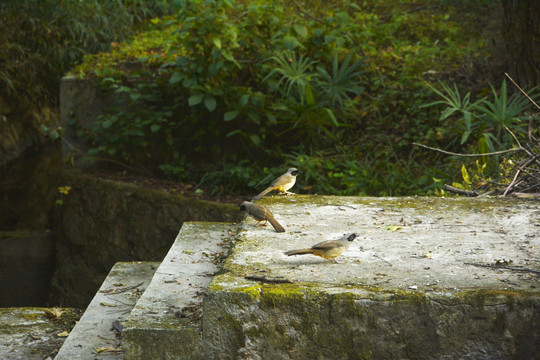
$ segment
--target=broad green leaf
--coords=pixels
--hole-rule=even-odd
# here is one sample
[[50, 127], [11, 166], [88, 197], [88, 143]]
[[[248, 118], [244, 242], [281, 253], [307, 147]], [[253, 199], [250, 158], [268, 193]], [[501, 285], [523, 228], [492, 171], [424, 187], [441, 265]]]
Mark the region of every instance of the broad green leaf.
[[249, 135], [249, 136], [254, 145], [259, 146], [261, 142], [259, 136], [255, 134], [253, 134]]
[[161, 127], [162, 126], [158, 124], [154, 124], [152, 125], [151, 125], [150, 129], [152, 133], [154, 133], [158, 131], [159, 131], [159, 130]]
[[240, 130], [234, 130], [232, 131], [228, 133], [227, 133], [226, 137], [230, 137], [237, 134], [242, 134], [242, 131]]
[[194, 106], [199, 104], [200, 103], [201, 103], [204, 98], [205, 97], [201, 94], [197, 94], [190, 96], [188, 100], [188, 105], [190, 106]]
[[219, 49], [221, 49], [222, 46], [221, 39], [220, 39], [216, 37], [215, 36], [212, 40], [215, 46]]
[[304, 38], [307, 37], [308, 33], [307, 29], [304, 25], [298, 24], [294, 24], [293, 26], [296, 33], [300, 36]]
[[293, 50], [297, 47], [300, 46], [300, 42], [298, 41], [296, 37], [288, 36], [286, 36], [283, 41], [285, 48], [289, 50]]
[[250, 95], [246, 94], [242, 96], [241, 97], [239, 102], [241, 107], [245, 106], [248, 102], [250, 97]]
[[183, 74], [179, 72], [175, 72], [171, 77], [169, 80], [170, 85], [171, 84], [174, 84], [179, 82], [183, 80], [184, 79], [184, 75]]
[[240, 112], [238, 111], [229, 111], [231, 112], [226, 112], [224, 115], [224, 121], [230, 121], [234, 119], [238, 116]]
[[216, 109], [217, 104], [216, 99], [212, 97], [206, 97], [204, 100], [204, 104], [207, 109], [211, 112]]
[[462, 164], [461, 173], [462, 173], [462, 177], [465, 183], [469, 185], [471, 184], [468, 172], [464, 164]]

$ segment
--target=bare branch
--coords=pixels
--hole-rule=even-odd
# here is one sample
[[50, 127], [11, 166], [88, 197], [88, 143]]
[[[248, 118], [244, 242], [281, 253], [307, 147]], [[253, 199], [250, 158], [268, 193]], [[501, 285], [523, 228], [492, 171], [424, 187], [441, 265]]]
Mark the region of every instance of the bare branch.
[[522, 89], [505, 71], [505, 74], [510, 80], [525, 96], [540, 110], [540, 106]]
[[440, 152], [444, 154], [455, 156], [466, 157], [478, 157], [487, 156], [498, 155], [514, 153], [525, 150], [522, 147], [506, 150], [499, 151], [495, 152], [479, 154], [467, 154], [451, 152], [436, 148], [430, 147], [429, 146], [418, 143], [413, 142], [412, 144], [415, 145], [431, 150]]

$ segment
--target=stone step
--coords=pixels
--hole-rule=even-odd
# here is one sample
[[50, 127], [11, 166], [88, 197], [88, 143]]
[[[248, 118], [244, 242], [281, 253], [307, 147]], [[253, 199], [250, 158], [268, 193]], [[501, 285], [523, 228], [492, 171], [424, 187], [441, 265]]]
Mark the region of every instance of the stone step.
[[112, 359], [116, 360], [123, 359], [120, 337], [118, 331], [113, 328], [113, 322], [118, 321], [120, 327], [135, 305], [149, 284], [160, 262], [120, 262], [115, 264], [78, 323], [71, 332], [55, 358], [56, 360], [89, 359]]
[[131, 360], [138, 359], [144, 360], [159, 359], [196, 359], [202, 345], [202, 297], [213, 277], [221, 271], [221, 264], [228, 252], [229, 241], [235, 236], [237, 224], [230, 223], [184, 222], [182, 227], [173, 245], [156, 272], [150, 284], [125, 322], [122, 345], [125, 359]]

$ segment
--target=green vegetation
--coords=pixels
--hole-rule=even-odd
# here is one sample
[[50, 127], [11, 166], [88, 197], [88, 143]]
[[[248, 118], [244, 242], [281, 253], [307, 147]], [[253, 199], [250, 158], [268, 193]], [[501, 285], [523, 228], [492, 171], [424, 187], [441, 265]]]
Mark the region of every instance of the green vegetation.
[[[470, 103], [471, 97], [487, 93], [489, 83], [483, 83], [481, 87], [457, 83], [472, 93], [461, 99], [458, 87], [438, 86], [439, 81], [450, 82], [476, 76], [471, 65], [490, 58], [490, 48], [484, 31], [497, 2], [432, 1], [406, 2], [367, 1], [356, 4], [347, 1], [209, 0], [176, 1], [176, 15], [154, 18], [146, 31], [133, 36], [129, 42], [114, 43], [110, 51], [88, 56], [71, 73], [84, 77], [94, 77], [103, 92], [120, 95], [118, 106], [102, 116], [92, 129], [82, 129], [71, 119], [78, 134], [94, 146], [89, 155], [108, 156], [140, 170], [182, 181], [194, 182], [215, 192], [253, 193], [291, 165], [304, 170], [296, 190], [309, 193], [351, 195], [420, 195], [438, 193], [442, 182], [461, 179], [463, 162], [413, 146], [414, 142], [461, 152], [503, 148], [509, 144], [508, 132], [503, 127], [522, 127], [523, 121], [515, 121], [522, 113], [498, 120], [490, 115], [501, 111], [497, 106], [513, 101], [512, 109], [522, 111], [528, 106], [518, 97], [513, 98], [504, 86], [491, 103], [487, 98]], [[492, 176], [506, 160], [497, 159], [491, 164], [478, 163], [478, 174]], [[145, 2], [133, 0], [134, 8], [142, 7]], [[167, 2], [155, 0], [155, 5], [165, 6]], [[452, 103], [457, 95], [463, 104]], [[443, 100], [435, 102], [437, 96], [443, 96]]]
[[17, 101], [25, 99], [32, 104], [55, 106], [58, 102], [60, 78], [77, 63], [81, 61], [84, 54], [110, 50], [112, 42], [122, 40], [134, 33], [134, 28], [141, 25], [146, 19], [166, 14], [172, 10], [168, 2], [163, 0], [110, 0], [106, 1], [92, 0], [79, 1], [73, 0], [62, 1], [56, 0], [9, 0], [0, 2], [0, 41], [2, 48], [0, 55], [0, 97], [10, 100], [11, 106]]
[[[499, 92], [491, 85], [491, 98], [483, 97], [475, 102], [471, 102], [471, 92], [462, 97], [455, 84], [453, 89], [446, 85], [442, 84], [443, 92], [429, 86], [442, 99], [425, 105], [427, 107], [438, 105], [446, 105], [440, 116], [440, 121], [451, 122], [454, 126], [440, 129], [450, 141], [449, 146], [453, 148], [469, 144], [466, 148], [475, 154], [482, 154], [509, 151], [523, 149], [522, 145], [531, 142], [531, 136], [535, 136], [537, 131], [532, 125], [538, 118], [538, 114], [527, 113], [533, 104], [521, 92], [515, 92], [511, 97], [508, 93], [506, 80], [503, 80]], [[503, 180], [502, 185], [508, 185], [517, 161], [498, 155], [480, 157], [469, 166], [469, 172], [463, 163], [461, 169], [462, 181], [452, 184], [461, 189], [481, 188], [485, 185]], [[533, 89], [527, 94], [534, 101], [539, 97], [540, 93]], [[530, 155], [535, 152], [530, 148], [523, 153]]]

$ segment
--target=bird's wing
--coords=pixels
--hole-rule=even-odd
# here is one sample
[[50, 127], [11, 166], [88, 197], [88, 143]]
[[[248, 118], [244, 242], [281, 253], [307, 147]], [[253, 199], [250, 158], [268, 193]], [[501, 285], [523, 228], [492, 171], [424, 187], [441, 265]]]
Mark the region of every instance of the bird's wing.
[[328, 240], [330, 241], [325, 241], [314, 245], [313, 247], [312, 245], [312, 249], [327, 250], [344, 246], [344, 244], [342, 241], [336, 240]]
[[291, 179], [291, 175], [287, 173], [282, 175], [276, 179], [274, 181], [271, 185], [272, 187], [276, 187], [281, 186], [288, 183]]

